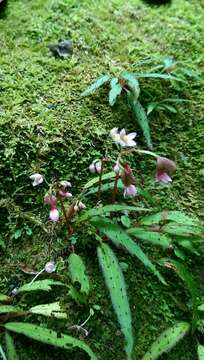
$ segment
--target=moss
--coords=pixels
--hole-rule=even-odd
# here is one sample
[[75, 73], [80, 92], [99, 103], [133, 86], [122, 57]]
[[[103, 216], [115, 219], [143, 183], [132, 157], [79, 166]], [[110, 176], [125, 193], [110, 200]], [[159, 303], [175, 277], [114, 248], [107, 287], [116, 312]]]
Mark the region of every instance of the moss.
[[[59, 251], [63, 245], [61, 233], [51, 231], [46, 236], [42, 229], [40, 233], [32, 222], [28, 222], [33, 230], [33, 235], [29, 237], [24, 230], [21, 238], [17, 242], [12, 238], [17, 226], [24, 229], [24, 221], [17, 216], [15, 206], [38, 215], [42, 200], [43, 188], [33, 191], [28, 179], [29, 175], [35, 171], [44, 173], [49, 178], [70, 179], [75, 185], [76, 189], [81, 187], [87, 177], [87, 168], [92, 159], [113, 149], [108, 139], [108, 130], [114, 126], [125, 127], [130, 131], [135, 129], [136, 125], [130, 114], [125, 112], [124, 106], [111, 109], [108, 105], [106, 88], [92, 97], [81, 99], [80, 94], [93, 79], [100, 75], [108, 72], [116, 74], [125, 69], [137, 71], [136, 63], [149, 56], [157, 58], [166, 55], [173, 55], [176, 59], [203, 73], [203, 46], [202, 25], [204, 21], [203, 1], [188, 1], [178, 0], [161, 7], [153, 7], [138, 0], [109, 0], [95, 2], [90, 0], [52, 0], [20, 1], [10, 0], [7, 5], [7, 9], [0, 19], [0, 125], [0, 190], [2, 197], [7, 203], [8, 211], [2, 208], [1, 219], [1, 237], [6, 245], [2, 259], [1, 287], [4, 291], [12, 281], [24, 281], [20, 276], [18, 264], [22, 262], [39, 268], [48, 258]], [[152, 195], [157, 207], [179, 208], [203, 216], [202, 181], [204, 162], [202, 153], [204, 138], [204, 105], [203, 84], [192, 82], [184, 88], [176, 90], [170, 85], [153, 80], [142, 82], [142, 101], [147, 102], [149, 93], [151, 98], [162, 98], [169, 95], [178, 95], [192, 101], [186, 105], [180, 105], [178, 114], [154, 113], [151, 117], [151, 124], [153, 141], [156, 151], [176, 159], [178, 166], [173, 185], [170, 189], [155, 188], [153, 180], [149, 180], [149, 175], [153, 176], [154, 165], [148, 160], [148, 170], [143, 159], [138, 165], [133, 158], [133, 162], [145, 176], [145, 184]], [[168, 292], [158, 284], [146, 273], [141, 265], [129, 259], [129, 268], [126, 275], [134, 322], [134, 328], [136, 341], [134, 358], [139, 359], [159, 332], [167, 326], [186, 315], [177, 309]], [[88, 260], [93, 289], [90, 304], [99, 303], [103, 309], [90, 324], [90, 337], [89, 342], [103, 360], [121, 358], [122, 348], [122, 338], [120, 334], [116, 336], [118, 328], [97, 264]], [[74, 46], [74, 55], [68, 60], [54, 59], [47, 46], [59, 39], [72, 39]], [[191, 340], [187, 337], [183, 344], [185, 351], [185, 360], [190, 360], [195, 358]], [[26, 357], [29, 351], [33, 352], [29, 358], [44, 355], [43, 347], [36, 345], [36, 351], [27, 349], [24, 342], [26, 356], [22, 351], [22, 359]], [[84, 317], [83, 310], [75, 306], [69, 299], [74, 321]], [[164, 358], [172, 360], [182, 359], [183, 354], [178, 347]], [[56, 358], [64, 358], [63, 352], [56, 352]], [[138, 139], [139, 145], [144, 147], [141, 135]], [[18, 280], [13, 279], [10, 273], [12, 269]], [[173, 280], [171, 286], [172, 291], [176, 291]], [[85, 250], [85, 256], [89, 259], [89, 251]], [[73, 353], [72, 357], [79, 359], [78, 355]], [[127, 262], [126, 256], [123, 261]]]

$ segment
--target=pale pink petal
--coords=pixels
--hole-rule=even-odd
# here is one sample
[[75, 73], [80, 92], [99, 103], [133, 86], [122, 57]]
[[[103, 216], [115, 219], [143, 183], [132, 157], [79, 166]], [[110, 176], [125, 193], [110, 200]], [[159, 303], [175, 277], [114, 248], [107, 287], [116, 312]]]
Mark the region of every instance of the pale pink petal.
[[155, 179], [156, 182], [165, 183], [163, 184], [168, 184], [169, 182], [173, 182], [172, 181], [171, 177], [166, 173], [164, 172], [160, 173], [157, 173]]
[[96, 171], [94, 163], [92, 163], [91, 165], [90, 163], [89, 170], [91, 173], [95, 173]]
[[57, 208], [54, 208], [53, 210], [52, 208], [49, 214], [49, 217], [51, 221], [56, 222], [59, 220], [59, 212]]
[[118, 128], [114, 127], [116, 128], [113, 128], [110, 132], [110, 134], [111, 136], [118, 133]]
[[57, 203], [57, 200], [55, 196], [51, 194], [46, 194], [44, 198], [44, 203], [50, 205], [51, 208], [55, 208]]
[[129, 140], [128, 138], [128, 141], [126, 145], [126, 146], [131, 147], [136, 146], [136, 142], [133, 140]]
[[126, 132], [124, 128], [120, 131], [120, 137], [123, 138], [126, 134]]
[[133, 197], [137, 194], [137, 190], [135, 186], [135, 185], [132, 184], [124, 188], [124, 197]]

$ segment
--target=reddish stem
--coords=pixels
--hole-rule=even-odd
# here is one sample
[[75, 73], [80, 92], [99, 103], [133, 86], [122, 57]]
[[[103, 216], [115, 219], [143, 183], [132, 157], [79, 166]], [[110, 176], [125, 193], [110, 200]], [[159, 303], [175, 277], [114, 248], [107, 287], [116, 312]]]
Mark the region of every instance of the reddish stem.
[[102, 159], [101, 162], [101, 171], [99, 175], [98, 188], [98, 192], [97, 197], [98, 201], [100, 201], [101, 195], [102, 179], [103, 172], [104, 168], [104, 159]]
[[60, 202], [61, 207], [64, 217], [67, 230], [69, 235], [73, 233], [73, 230], [71, 226], [70, 227], [69, 219], [67, 215], [66, 210], [62, 199], [59, 195], [58, 197]]
[[116, 174], [114, 184], [112, 195], [112, 204], [116, 203], [115, 202], [115, 200], [116, 194], [118, 190], [117, 186], [119, 178], [119, 174]]

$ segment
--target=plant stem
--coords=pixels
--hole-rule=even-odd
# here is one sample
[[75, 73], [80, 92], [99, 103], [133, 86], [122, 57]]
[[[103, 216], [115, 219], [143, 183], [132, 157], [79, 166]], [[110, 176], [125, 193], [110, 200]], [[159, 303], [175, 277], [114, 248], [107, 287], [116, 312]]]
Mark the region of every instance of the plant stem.
[[40, 272], [39, 271], [31, 281], [29, 284], [30, 285], [36, 280], [38, 276], [42, 274], [45, 270], [44, 267]]
[[58, 198], [60, 202], [61, 208], [63, 213], [66, 226], [67, 230], [69, 235], [72, 234], [72, 229], [69, 222], [69, 218], [68, 218], [64, 204], [62, 199], [59, 195]]
[[101, 171], [99, 175], [98, 188], [98, 192], [97, 197], [98, 201], [100, 201], [101, 195], [102, 179], [103, 172], [104, 168], [104, 159], [102, 159], [101, 162]]
[[118, 190], [117, 186], [119, 178], [119, 174], [116, 174], [114, 182], [114, 185], [112, 195], [112, 204], [116, 203], [115, 202], [115, 200], [116, 194]]

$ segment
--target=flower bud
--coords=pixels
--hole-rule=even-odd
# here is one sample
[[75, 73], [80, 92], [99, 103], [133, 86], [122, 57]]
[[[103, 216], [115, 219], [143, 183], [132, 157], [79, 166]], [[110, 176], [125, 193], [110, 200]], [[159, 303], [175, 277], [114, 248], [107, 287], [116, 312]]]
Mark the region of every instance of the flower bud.
[[34, 187], [42, 183], [43, 181], [43, 176], [40, 174], [36, 173], [32, 175], [31, 174], [30, 178], [33, 182], [32, 184]]
[[96, 171], [94, 163], [92, 163], [91, 165], [90, 163], [89, 170], [91, 173], [95, 173]]
[[86, 208], [86, 206], [83, 202], [79, 202], [78, 206], [80, 210], [82, 210]]
[[125, 164], [122, 171], [121, 176], [122, 181], [125, 186], [126, 187], [127, 187], [132, 184], [135, 184], [135, 180], [132, 170], [128, 164]]
[[120, 172], [120, 167], [118, 163], [117, 162], [113, 168], [113, 171], [116, 172], [114, 173], [118, 175]]
[[65, 198], [69, 198], [73, 196], [72, 195], [70, 192], [62, 191], [64, 190], [59, 190], [58, 193], [61, 197]]
[[51, 221], [56, 222], [58, 222], [59, 218], [59, 212], [57, 208], [53, 208], [53, 210], [52, 208], [49, 214], [49, 217]]
[[77, 204], [74, 206], [74, 211], [77, 212], [79, 211], [79, 208]]
[[135, 197], [136, 193], [137, 195], [137, 190], [135, 186], [135, 185], [132, 184], [124, 188], [124, 197]]
[[100, 174], [102, 170], [102, 164], [100, 160], [99, 163], [98, 161], [95, 165], [95, 168], [97, 173]]
[[48, 273], [51, 273], [55, 271], [56, 270], [56, 266], [54, 262], [50, 261], [51, 262], [46, 263], [44, 270]]
[[60, 185], [63, 189], [64, 190], [68, 187], [72, 187], [72, 184], [68, 181], [62, 181], [61, 180]]

